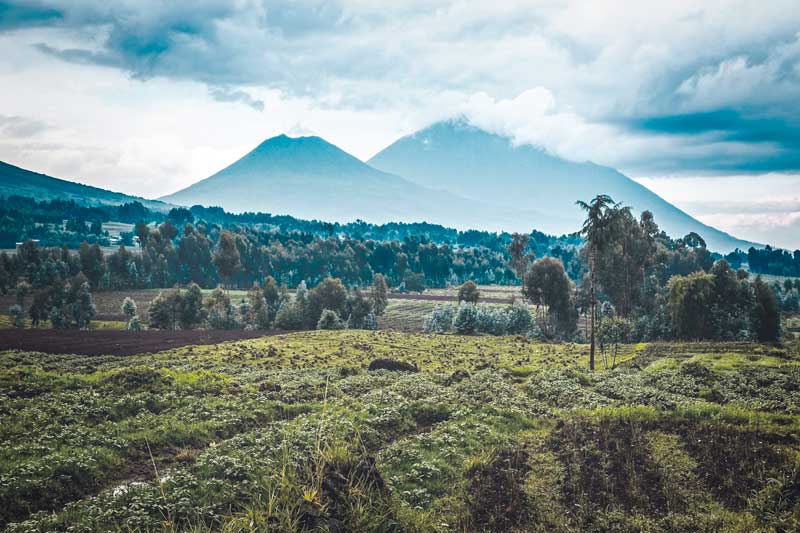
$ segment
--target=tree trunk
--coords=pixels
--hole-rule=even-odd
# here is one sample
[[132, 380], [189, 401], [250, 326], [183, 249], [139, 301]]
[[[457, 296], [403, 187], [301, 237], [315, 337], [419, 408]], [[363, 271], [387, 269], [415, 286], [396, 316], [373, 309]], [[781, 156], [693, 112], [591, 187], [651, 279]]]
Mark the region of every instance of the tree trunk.
[[591, 329], [590, 342], [590, 359], [589, 364], [592, 371], [595, 369], [595, 319], [596, 315], [595, 278], [595, 252], [594, 247], [592, 247], [590, 264], [591, 274], [590, 281], [591, 279], [590, 288], [590, 306], [591, 310], [590, 325]]

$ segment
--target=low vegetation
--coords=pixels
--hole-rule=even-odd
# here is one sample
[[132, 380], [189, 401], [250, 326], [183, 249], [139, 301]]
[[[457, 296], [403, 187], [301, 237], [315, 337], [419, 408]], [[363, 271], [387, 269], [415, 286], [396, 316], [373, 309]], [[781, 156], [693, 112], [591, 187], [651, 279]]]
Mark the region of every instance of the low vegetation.
[[165, 352], [122, 357], [47, 356], [33, 352], [0, 353], [0, 432], [5, 445], [0, 456], [0, 522], [7, 531], [210, 530], [450, 531], [455, 530], [532, 531], [641, 530], [793, 530], [800, 526], [800, 493], [797, 488], [800, 417], [800, 356], [795, 347], [781, 348], [749, 343], [622, 344], [616, 369], [587, 373], [589, 346], [534, 342], [520, 336], [474, 337], [346, 330], [303, 332], [210, 346], [188, 346]]

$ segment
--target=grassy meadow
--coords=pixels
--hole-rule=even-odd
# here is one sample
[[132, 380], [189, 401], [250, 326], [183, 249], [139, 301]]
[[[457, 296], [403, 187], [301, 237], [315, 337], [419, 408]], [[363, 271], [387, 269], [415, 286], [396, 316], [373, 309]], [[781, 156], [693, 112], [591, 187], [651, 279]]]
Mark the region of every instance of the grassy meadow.
[[[781, 347], [743, 343], [640, 344], [620, 347], [616, 368], [589, 373], [587, 345], [539, 343], [522, 337], [440, 336], [394, 331], [317, 331], [285, 334], [208, 346], [187, 346], [163, 352], [122, 357], [0, 352], [0, 526], [7, 531], [559, 531], [795, 531], [800, 519], [800, 355], [793, 344]], [[416, 365], [417, 372], [369, 370], [370, 362], [384, 357]]]

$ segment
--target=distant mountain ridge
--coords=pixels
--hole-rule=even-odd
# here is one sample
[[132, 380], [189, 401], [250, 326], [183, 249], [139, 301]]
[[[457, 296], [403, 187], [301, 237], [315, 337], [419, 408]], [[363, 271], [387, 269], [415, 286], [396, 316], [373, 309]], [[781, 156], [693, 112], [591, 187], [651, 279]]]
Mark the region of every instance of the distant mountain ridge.
[[608, 194], [639, 212], [646, 209], [652, 211], [658, 224], [674, 238], [693, 231], [703, 236], [711, 250], [723, 252], [761, 245], [736, 238], [696, 220], [635, 181], [609, 167], [563, 160], [532, 146], [513, 144], [510, 139], [478, 129], [461, 121], [445, 121], [398, 140], [365, 163], [317, 136], [292, 138], [283, 134], [266, 140], [239, 160], [208, 178], [158, 200], [150, 200], [47, 176], [0, 161], [0, 195], [16, 195], [47, 199], [71, 199], [85, 205], [116, 205], [137, 200], [150, 209], [165, 211], [177, 205], [220, 206], [230, 212], [261, 212], [313, 220], [349, 222], [359, 219], [378, 224], [388, 222], [427, 222], [460, 229], [527, 232], [533, 229], [554, 235], [576, 232], [585, 215], [575, 204], [576, 199], [589, 200], [597, 194]]
[[159, 201], [146, 199], [61, 179], [38, 173], [0, 161], [0, 195], [7, 196], [15, 195], [19, 196], [32, 197], [40, 201], [56, 199], [73, 200], [80, 204], [89, 206], [118, 205], [135, 201], [142, 203], [147, 208], [160, 211], [165, 211], [173, 207]]
[[574, 231], [579, 228], [585, 215], [574, 203], [578, 200], [588, 201], [598, 194], [608, 194], [615, 200], [632, 207], [636, 213], [646, 210], [652, 211], [658, 224], [672, 237], [681, 237], [693, 231], [701, 235], [712, 250], [727, 251], [739, 247], [744, 249], [757, 244], [742, 240], [700, 222], [643, 186], [614, 169], [588, 162], [577, 163], [558, 158], [530, 145], [514, 145], [511, 139], [490, 133], [459, 120], [438, 123], [400, 139], [371, 158], [368, 163], [376, 168], [400, 175], [422, 186], [433, 184], [468, 198], [479, 198], [484, 202], [506, 206], [527, 207], [545, 213], [545, 220], [531, 221], [531, 226], [546, 232], [557, 234]]
[[491, 206], [477, 200], [466, 199], [437, 188], [420, 186], [394, 174], [377, 170], [321, 138], [314, 136], [292, 138], [285, 135], [280, 135], [267, 140], [237, 161], [214, 175], [160, 199], [167, 202], [189, 206], [196, 204], [220, 206], [231, 212], [257, 211], [290, 215], [301, 218], [347, 222], [360, 219], [375, 223], [424, 221], [458, 227], [500, 230], [518, 222], [520, 217], [541, 218], [534, 210], [513, 209]]

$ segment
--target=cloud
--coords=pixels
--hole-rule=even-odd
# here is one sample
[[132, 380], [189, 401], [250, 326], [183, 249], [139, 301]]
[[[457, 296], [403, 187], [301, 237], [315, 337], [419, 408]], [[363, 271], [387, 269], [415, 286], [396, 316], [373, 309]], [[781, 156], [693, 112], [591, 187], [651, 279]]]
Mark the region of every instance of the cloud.
[[795, 0], [742, 0], [676, 1], [657, 3], [632, 1], [511, 0], [500, 2], [417, 0], [390, 3], [361, 0], [198, 0], [190, 4], [152, 0], [0, 0], [0, 32], [38, 50], [42, 61], [57, 60], [76, 67], [96, 66], [117, 71], [136, 81], [166, 80], [201, 84], [212, 101], [233, 102], [260, 112], [269, 102], [259, 95], [270, 90], [280, 93], [283, 101], [310, 102], [317, 119], [295, 118], [315, 130], [333, 111], [385, 117], [379, 130], [362, 133], [361, 152], [378, 137], [398, 136], [447, 115], [464, 114], [477, 123], [572, 159], [588, 159], [639, 175], [788, 171], [800, 169], [800, 20]]
[[17, 116], [9, 116], [0, 114], [0, 132], [4, 137], [20, 139], [21, 138], [30, 138], [42, 132], [47, 129], [47, 125], [43, 122], [38, 120]]
[[210, 96], [215, 100], [221, 102], [236, 102], [244, 104], [258, 111], [263, 111], [265, 106], [263, 101], [252, 97], [249, 93], [241, 90], [233, 90], [222, 87], [213, 87], [209, 89]]
[[4, 31], [33, 26], [42, 26], [55, 24], [62, 20], [62, 14], [59, 10], [37, 2], [16, 2], [0, 1], [0, 31]]
[[769, 173], [755, 177], [746, 175], [711, 177], [681, 178], [642, 178], [638, 181], [671, 202], [695, 216], [703, 222], [738, 236], [758, 242], [768, 243], [792, 249], [800, 248], [800, 174]]

